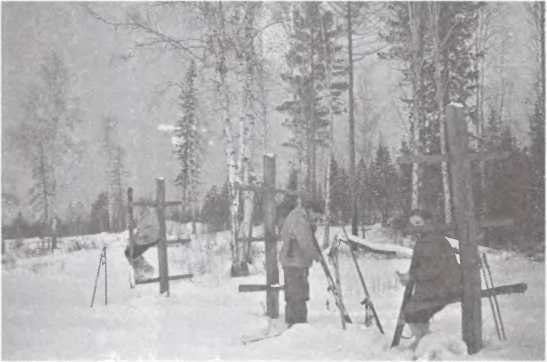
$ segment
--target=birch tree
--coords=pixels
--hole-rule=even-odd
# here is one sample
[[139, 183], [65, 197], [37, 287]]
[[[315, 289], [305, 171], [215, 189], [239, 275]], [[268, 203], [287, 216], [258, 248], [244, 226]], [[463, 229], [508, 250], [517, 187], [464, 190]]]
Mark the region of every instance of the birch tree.
[[[244, 80], [244, 75], [250, 68], [245, 66], [246, 50], [253, 48], [253, 53], [248, 53], [251, 66], [256, 68], [256, 63], [253, 40], [257, 38], [262, 29], [257, 28], [255, 11], [259, 8], [259, 4], [249, 3], [204, 3], [162, 3], [155, 6], [137, 5], [129, 11], [124, 19], [107, 18], [88, 5], [85, 5], [91, 15], [97, 19], [117, 29], [121, 27], [139, 36], [133, 45], [134, 51], [152, 48], [172, 51], [190, 59], [194, 59], [199, 66], [200, 72], [209, 72], [212, 76], [213, 93], [218, 101], [218, 122], [223, 132], [228, 180], [230, 191], [231, 248], [233, 263], [233, 274], [239, 274], [239, 269], [245, 268], [242, 258], [245, 252], [237, 242], [241, 229], [239, 217], [240, 203], [240, 194], [238, 186], [251, 176], [248, 161], [253, 153], [249, 141], [253, 136], [256, 123], [256, 114], [251, 121], [244, 107], [251, 102], [245, 99], [249, 93], [244, 93], [240, 81]], [[250, 221], [251, 208], [247, 207], [245, 220]], [[182, 32], [180, 27], [172, 24], [186, 24]], [[253, 98], [251, 103], [255, 105], [257, 101]], [[237, 99], [237, 94], [242, 94], [241, 99]], [[256, 74], [252, 73], [253, 82]], [[196, 25], [188, 28], [188, 24]]]
[[22, 104], [25, 113], [25, 117], [16, 131], [17, 142], [30, 165], [32, 174], [33, 184], [30, 190], [31, 204], [40, 222], [47, 224], [56, 212], [56, 199], [63, 172], [63, 167], [70, 161], [67, 157], [78, 154], [80, 145], [75, 135], [75, 126], [79, 123], [77, 102], [71, 95], [70, 75], [68, 70], [59, 54], [55, 51], [51, 51], [45, 57], [34, 82], [29, 85], [28, 93]]

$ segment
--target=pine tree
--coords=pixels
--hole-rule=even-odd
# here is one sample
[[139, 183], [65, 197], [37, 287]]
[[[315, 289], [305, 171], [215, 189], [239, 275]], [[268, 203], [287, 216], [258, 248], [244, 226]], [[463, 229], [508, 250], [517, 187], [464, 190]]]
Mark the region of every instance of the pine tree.
[[351, 206], [350, 179], [347, 171], [333, 158], [331, 161], [331, 169], [330, 173], [331, 179], [331, 193], [332, 197], [331, 206], [331, 214], [333, 217], [333, 221], [339, 223], [346, 223], [351, 220], [352, 211]]
[[98, 196], [94, 203], [92, 204], [91, 209], [90, 218], [89, 233], [98, 233], [109, 230], [109, 215], [108, 204], [109, 204], [107, 192], [101, 192]]
[[[365, 211], [370, 209], [370, 191], [368, 187], [369, 180], [369, 171], [365, 162], [363, 158], [361, 158], [357, 166], [357, 184], [356, 188], [357, 200], [358, 207], [360, 211], [359, 215], [360, 219], [360, 224], [363, 225], [368, 224], [370, 217]], [[362, 235], [365, 235], [364, 231]]]
[[181, 111], [181, 115], [177, 121], [175, 131], [175, 147], [174, 152], [179, 163], [179, 170], [174, 183], [181, 188], [183, 208], [192, 210], [196, 209], [193, 205], [197, 202], [198, 188], [200, 181], [201, 159], [203, 148], [203, 143], [202, 136], [199, 130], [199, 125], [196, 112], [198, 107], [195, 87], [196, 69], [195, 63], [192, 59], [186, 73], [184, 81], [184, 86], [179, 97], [179, 103]]
[[[400, 211], [404, 215], [408, 214], [411, 210], [411, 193], [412, 171], [412, 165], [406, 164], [399, 164], [399, 176], [400, 174], [398, 185], [398, 202]], [[399, 152], [401, 156], [411, 156], [411, 152], [407, 141], [401, 140], [401, 146]]]
[[333, 20], [333, 14], [321, 8], [321, 4], [314, 2], [293, 4], [292, 17], [292, 31], [290, 35], [290, 48], [286, 55], [287, 66], [291, 71], [281, 75], [282, 80], [289, 86], [292, 99], [283, 102], [276, 109], [286, 115], [283, 125], [288, 128], [291, 134], [285, 145], [295, 149], [300, 172], [305, 172], [305, 177], [301, 179], [308, 191], [315, 197], [317, 192], [316, 168], [318, 148], [328, 146], [330, 114], [339, 111], [340, 107], [335, 100], [343, 89], [343, 83], [335, 81], [334, 76], [339, 75], [343, 70], [336, 63], [336, 51], [342, 49], [335, 44], [336, 27]]
[[371, 192], [373, 201], [381, 217], [381, 221], [383, 224], [387, 223], [389, 218], [396, 207], [398, 178], [396, 170], [392, 162], [389, 150], [387, 146], [380, 142], [378, 146], [375, 159], [371, 167]]

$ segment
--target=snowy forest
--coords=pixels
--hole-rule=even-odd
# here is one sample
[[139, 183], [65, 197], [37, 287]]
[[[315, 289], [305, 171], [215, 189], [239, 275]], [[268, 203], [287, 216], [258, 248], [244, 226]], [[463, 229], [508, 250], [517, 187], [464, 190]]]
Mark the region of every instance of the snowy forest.
[[[477, 220], [512, 219], [512, 224], [480, 229], [478, 244], [500, 258], [494, 266], [501, 267], [507, 255], [517, 255], [528, 263], [537, 263], [525, 277], [543, 278], [545, 235], [545, 2], [200, 2], [116, 2], [2, 3], [2, 266], [17, 274], [16, 264], [27, 265], [10, 281], [3, 272], [3, 304], [34, 297], [30, 287], [22, 296], [14, 291], [28, 273], [48, 268], [73, 271], [78, 278], [83, 267], [43, 250], [43, 242], [54, 235], [52, 248], [92, 253], [84, 264], [95, 269], [100, 244], [126, 242], [128, 226], [128, 187], [134, 190], [136, 202], [153, 202], [156, 197], [156, 178], [165, 178], [166, 199], [181, 202], [164, 216], [172, 224], [188, 225], [190, 235], [202, 243], [198, 253], [176, 263], [193, 265], [193, 273], [219, 277], [214, 265], [227, 263], [232, 276], [255, 278], [263, 255], [250, 240], [265, 223], [264, 194], [240, 186], [263, 187], [263, 155], [276, 155], [276, 187], [306, 193], [326, 210], [317, 238], [325, 249], [343, 226], [367, 240], [379, 229], [388, 240], [397, 219], [417, 208], [429, 210], [438, 224], [454, 224], [453, 193], [448, 163], [404, 163], [400, 160], [419, 155], [448, 155], [445, 120], [449, 104], [463, 104], [470, 153], [508, 153], [506, 158], [471, 162], [473, 212]], [[144, 354], [123, 348], [124, 336], [98, 337], [96, 347], [75, 347], [65, 354], [53, 352], [60, 342], [38, 343], [26, 353], [17, 348], [26, 334], [8, 337], [3, 332], [2, 345], [10, 359], [71, 358], [216, 358], [198, 348], [187, 356], [171, 344], [159, 351], [159, 336]], [[386, 292], [384, 312], [397, 310], [397, 287], [382, 279], [383, 259], [371, 258], [378, 282], [374, 290]], [[514, 348], [495, 345], [484, 358], [521, 358], [525, 343]], [[278, 194], [275, 199], [279, 224], [296, 204], [296, 197]], [[363, 358], [354, 348], [348, 355], [325, 350], [316, 358]], [[3, 310], [3, 323], [25, 322], [12, 308]], [[246, 355], [239, 348], [220, 357], [266, 358], [257, 351]], [[120, 298], [130, 299], [125, 270], [118, 278], [124, 290]], [[30, 266], [19, 260], [30, 256], [47, 258]], [[544, 346], [529, 353], [531, 359], [544, 359]], [[394, 355], [372, 353], [364, 358], [392, 359]], [[149, 312], [160, 305], [147, 299], [142, 307]], [[215, 249], [221, 245], [229, 250], [219, 261]], [[532, 307], [544, 317], [544, 306], [535, 299]], [[29, 284], [41, 290], [39, 276], [31, 276]], [[339, 343], [349, 345], [362, 335], [354, 334]], [[396, 247], [409, 247], [402, 238], [395, 238]], [[308, 358], [295, 352], [278, 358]], [[84, 283], [91, 284], [94, 270], [89, 269]], [[507, 266], [520, 277], [519, 264]], [[398, 260], [385, 262], [392, 268], [402, 265]], [[310, 330], [307, 336], [329, 339]], [[60, 301], [46, 300], [46, 310]], [[185, 296], [172, 291], [181, 304]]]
[[[442, 198], [448, 191], [445, 166], [434, 165], [421, 170], [418, 177], [412, 177], [412, 169], [396, 163], [397, 156], [416, 153], [429, 154], [445, 153], [440, 118], [445, 105], [454, 100], [465, 104], [473, 150], [511, 151], [509, 160], [474, 164], [476, 207], [479, 215], [514, 217], [516, 226], [484, 235], [484, 243], [523, 250], [543, 251], [544, 233], [544, 93], [542, 3], [488, 3], [440, 4], [373, 3], [337, 4], [315, 2], [298, 4], [256, 3], [76, 4], [4, 4], [4, 65], [2, 217], [4, 236], [27, 237], [45, 234], [51, 219], [57, 216], [64, 236], [125, 229], [125, 189], [132, 185], [148, 198], [153, 194], [153, 177], [166, 177], [173, 196], [189, 205], [171, 216], [180, 221], [200, 220], [216, 231], [230, 226], [230, 207], [257, 208], [261, 201], [242, 193], [236, 207], [231, 184], [259, 180], [262, 153], [280, 153], [281, 186], [296, 184], [327, 203], [332, 223], [352, 222], [353, 208], [358, 209], [356, 224], [387, 223], [393, 216], [419, 204], [439, 215], [439, 220], [450, 219]], [[95, 43], [67, 34], [79, 24], [98, 30]], [[39, 22], [39, 28], [19, 27], [22, 13]], [[62, 28], [55, 25], [58, 19], [66, 19]], [[23, 35], [27, 41], [25, 48], [18, 43]], [[261, 223], [259, 211], [252, 223]], [[95, 80], [94, 70], [103, 78]]]

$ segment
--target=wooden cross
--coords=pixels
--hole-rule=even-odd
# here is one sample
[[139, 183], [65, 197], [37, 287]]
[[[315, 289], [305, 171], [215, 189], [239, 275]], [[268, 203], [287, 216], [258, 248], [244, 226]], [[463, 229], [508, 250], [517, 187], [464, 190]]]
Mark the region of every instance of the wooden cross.
[[478, 251], [477, 236], [480, 227], [492, 227], [512, 225], [512, 220], [498, 220], [477, 222], [474, 213], [474, 201], [472, 192], [471, 161], [480, 160], [497, 160], [509, 157], [509, 152], [487, 153], [483, 152], [475, 153], [468, 153], [468, 133], [462, 104], [451, 103], [446, 110], [446, 123], [448, 146], [448, 155], [420, 155], [412, 157], [402, 157], [398, 158], [398, 163], [432, 163], [447, 162], [449, 167], [455, 224], [448, 225], [442, 224], [433, 225], [428, 228], [408, 228], [407, 231], [424, 232], [435, 230], [455, 230], [456, 237], [460, 243], [460, 258], [462, 273], [463, 288], [462, 305], [462, 336], [467, 345], [469, 353], [477, 353], [482, 346], [481, 286], [480, 271], [480, 259]]
[[[265, 285], [248, 284], [239, 285], [238, 291], [243, 292], [266, 291], [266, 313], [271, 318], [278, 318], [279, 314], [279, 292], [282, 288], [279, 284], [279, 271], [277, 259], [277, 238], [275, 234], [276, 204], [275, 206], [275, 156], [271, 155], [264, 155], [263, 160], [263, 187], [259, 187], [250, 185], [236, 185], [242, 190], [263, 191], [264, 227], [265, 257], [266, 281]], [[253, 238], [253, 241], [261, 241], [260, 238]]]
[[133, 201], [133, 190], [130, 186], [127, 191], [128, 211], [128, 222], [130, 249], [130, 256], [131, 264], [133, 261], [133, 252], [135, 245], [134, 234], [133, 230], [136, 225], [134, 220], [133, 211], [133, 206], [148, 207], [152, 207], [156, 209], [158, 220], [159, 229], [158, 242], [154, 243], [157, 247], [159, 271], [159, 277], [135, 281], [136, 284], [143, 284], [159, 282], [160, 294], [165, 293], [168, 297], [170, 293], [169, 286], [169, 281], [174, 280], [192, 278], [193, 274], [182, 274], [169, 276], [168, 265], [167, 247], [172, 245], [190, 242], [190, 239], [186, 239], [168, 240], [166, 233], [166, 222], [165, 213], [166, 207], [179, 205], [183, 203], [179, 201], [165, 201], [165, 180], [162, 178], [156, 178], [156, 202], [144, 201]]
[[235, 184], [241, 190], [248, 190], [258, 192], [263, 192], [264, 228], [264, 238], [257, 237], [237, 239], [240, 241], [265, 241], [265, 254], [266, 284], [243, 284], [238, 287], [239, 292], [249, 292], [266, 291], [266, 314], [271, 318], [278, 318], [279, 314], [279, 291], [283, 290], [283, 286], [279, 284], [279, 273], [277, 253], [277, 242], [279, 238], [275, 233], [276, 210], [275, 195], [278, 193], [300, 197], [308, 195], [302, 192], [280, 189], [275, 188], [275, 176], [276, 172], [275, 159], [274, 155], [268, 154], [263, 156], [263, 186]]

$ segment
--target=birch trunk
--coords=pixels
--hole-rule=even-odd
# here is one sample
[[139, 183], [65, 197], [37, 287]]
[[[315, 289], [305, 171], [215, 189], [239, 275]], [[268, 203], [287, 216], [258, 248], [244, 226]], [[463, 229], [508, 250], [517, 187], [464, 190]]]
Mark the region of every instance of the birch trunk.
[[235, 150], [235, 146], [232, 129], [232, 123], [230, 117], [230, 111], [229, 98], [226, 80], [227, 71], [225, 46], [226, 38], [226, 32], [222, 2], [218, 2], [218, 10], [219, 24], [218, 28], [213, 30], [217, 47], [216, 52], [217, 62], [216, 67], [217, 79], [217, 89], [221, 105], [221, 114], [224, 125], [224, 135], [226, 148], [225, 151], [228, 170], [228, 180], [230, 191], [231, 201], [230, 205], [231, 247], [232, 263], [235, 264], [238, 260], [237, 235], [239, 227], [238, 222], [239, 198], [239, 192], [236, 186], [238, 179], [238, 165]]
[[[245, 75], [244, 81], [243, 100], [243, 111], [245, 116], [241, 117], [240, 130], [240, 148], [239, 152], [240, 162], [240, 171], [241, 179], [244, 184], [251, 184], [251, 174], [254, 144], [254, 133], [256, 122], [255, 102], [252, 95], [255, 91], [255, 84], [254, 77], [259, 75], [255, 71], [254, 63], [257, 59], [253, 44], [256, 4], [252, 3], [246, 3], [245, 12], [245, 24], [244, 53], [245, 61], [242, 68]], [[239, 235], [241, 239], [252, 237], [252, 220], [254, 208], [254, 191], [242, 191], [243, 207], [243, 220], [240, 226]], [[247, 263], [251, 263], [251, 240], [239, 242], [241, 252], [239, 262], [242, 267], [242, 272], [248, 274]]]

